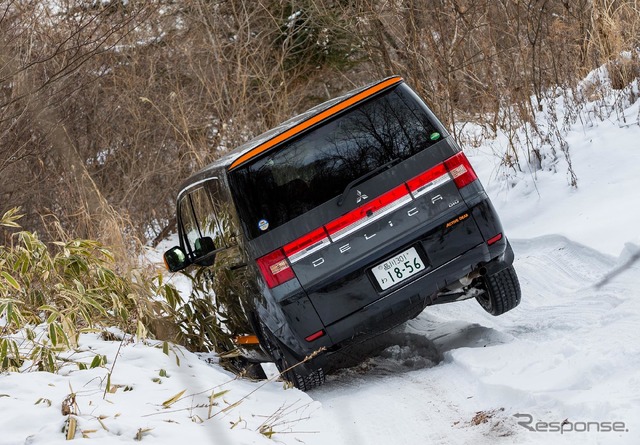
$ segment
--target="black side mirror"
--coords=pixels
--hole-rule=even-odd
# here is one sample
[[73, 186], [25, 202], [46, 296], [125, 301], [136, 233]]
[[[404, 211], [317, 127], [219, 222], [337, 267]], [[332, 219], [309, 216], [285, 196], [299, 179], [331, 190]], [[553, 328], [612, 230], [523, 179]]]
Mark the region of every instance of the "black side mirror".
[[183, 249], [178, 246], [176, 246], [164, 252], [164, 261], [167, 268], [170, 272], [177, 272], [186, 268], [190, 264], [188, 260], [187, 256]]
[[217, 252], [214, 241], [211, 237], [202, 237], [195, 240], [194, 245], [194, 254], [195, 256], [194, 263], [200, 266], [209, 266], [213, 265], [215, 260], [215, 256]]

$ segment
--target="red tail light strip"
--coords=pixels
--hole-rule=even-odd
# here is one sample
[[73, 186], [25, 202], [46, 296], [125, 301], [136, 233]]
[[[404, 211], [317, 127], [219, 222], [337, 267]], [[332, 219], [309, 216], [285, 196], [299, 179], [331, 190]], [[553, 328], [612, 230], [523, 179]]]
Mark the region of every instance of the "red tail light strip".
[[368, 203], [364, 205], [325, 225], [325, 227], [330, 236], [332, 241], [337, 241], [362, 228], [403, 206], [412, 200], [406, 185], [402, 184]]
[[315, 230], [308, 234], [284, 246], [284, 251], [287, 257], [292, 264], [321, 249], [330, 244], [331, 242], [326, 232], [324, 227]]
[[452, 179], [443, 163], [439, 164], [426, 172], [415, 177], [407, 182], [407, 184], [414, 198], [418, 197], [433, 190], [438, 187], [448, 182]]

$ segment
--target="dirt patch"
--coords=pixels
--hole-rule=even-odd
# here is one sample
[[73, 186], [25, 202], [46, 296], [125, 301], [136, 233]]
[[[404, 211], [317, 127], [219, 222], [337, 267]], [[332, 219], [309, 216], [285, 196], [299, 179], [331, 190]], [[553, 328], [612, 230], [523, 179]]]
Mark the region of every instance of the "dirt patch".
[[471, 420], [470, 424], [475, 426], [486, 423], [494, 417], [498, 413], [504, 412], [504, 408], [500, 408], [498, 409], [490, 410], [478, 411]]

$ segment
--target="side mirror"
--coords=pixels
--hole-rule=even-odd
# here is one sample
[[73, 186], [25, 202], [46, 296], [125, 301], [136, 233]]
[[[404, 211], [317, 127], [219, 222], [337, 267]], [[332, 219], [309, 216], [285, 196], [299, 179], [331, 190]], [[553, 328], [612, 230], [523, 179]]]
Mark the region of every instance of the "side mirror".
[[164, 253], [164, 261], [167, 268], [170, 272], [177, 272], [186, 268], [190, 264], [188, 260], [185, 252], [179, 246], [175, 246]]
[[214, 264], [215, 258], [217, 252], [214, 241], [211, 237], [202, 237], [195, 240], [194, 245], [194, 254], [195, 256], [194, 263], [200, 266], [210, 266]]

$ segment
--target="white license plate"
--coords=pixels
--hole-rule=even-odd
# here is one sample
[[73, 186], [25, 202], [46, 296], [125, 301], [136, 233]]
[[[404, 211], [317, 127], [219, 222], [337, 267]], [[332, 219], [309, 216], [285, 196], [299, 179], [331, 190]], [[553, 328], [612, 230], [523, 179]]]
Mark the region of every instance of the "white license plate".
[[424, 270], [425, 266], [415, 248], [411, 248], [372, 268], [372, 272], [382, 290], [384, 290], [395, 285]]

